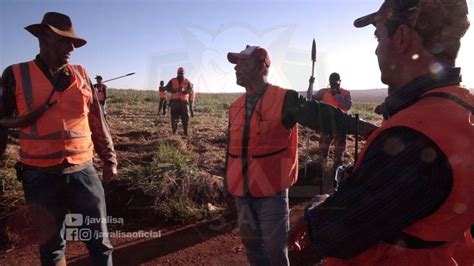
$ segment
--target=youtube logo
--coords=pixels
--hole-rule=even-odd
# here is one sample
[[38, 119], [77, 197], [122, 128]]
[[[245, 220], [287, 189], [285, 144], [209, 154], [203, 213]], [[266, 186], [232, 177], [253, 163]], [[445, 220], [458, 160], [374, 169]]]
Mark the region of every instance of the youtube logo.
[[81, 214], [76, 214], [70, 213], [72, 214], [66, 214], [65, 218], [65, 222], [66, 226], [81, 226], [83, 223], [83, 215]]

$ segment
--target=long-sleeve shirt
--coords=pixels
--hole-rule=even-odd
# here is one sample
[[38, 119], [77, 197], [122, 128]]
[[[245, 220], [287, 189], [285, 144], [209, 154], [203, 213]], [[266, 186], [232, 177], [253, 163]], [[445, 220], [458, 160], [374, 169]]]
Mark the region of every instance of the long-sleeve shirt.
[[[330, 133], [349, 134], [356, 134], [356, 120], [355, 118], [328, 104], [313, 100], [309, 101], [303, 96], [293, 90], [289, 90], [285, 98], [282, 110], [282, 122], [285, 127], [290, 128], [295, 124], [298, 123], [306, 127], [319, 130]], [[377, 127], [364, 121], [359, 121], [360, 131], [365, 133], [374, 131]]]
[[[433, 213], [445, 202], [451, 191], [453, 178], [450, 164], [446, 156], [433, 141], [421, 133], [410, 128], [398, 126], [390, 128], [380, 133], [369, 145], [357, 169], [341, 183], [339, 189], [322, 204], [308, 208], [305, 215], [311, 239], [319, 258], [327, 257], [348, 258], [355, 256], [380, 241], [395, 243], [400, 236], [402, 229]], [[445, 77], [424, 76], [416, 79], [387, 97], [384, 104], [384, 117], [388, 118], [418, 101], [420, 95], [434, 88], [450, 85], [458, 85], [460, 81], [460, 69], [454, 68], [446, 71]], [[427, 150], [431, 159], [427, 160]]]
[[[90, 111], [88, 115], [89, 123], [92, 134], [92, 139], [95, 150], [103, 162], [105, 164], [116, 167], [117, 165], [117, 161], [112, 139], [106, 122], [100, 108], [97, 95], [93, 89], [94, 92], [90, 106]], [[16, 108], [15, 91], [16, 83], [12, 67], [10, 66], [4, 70], [2, 77], [3, 92], [0, 95], [0, 117], [11, 117], [16, 115]], [[53, 85], [58, 92], [63, 91], [70, 85], [72, 81], [66, 67], [62, 69], [60, 73], [54, 78], [50, 71], [38, 55], [35, 60], [35, 62]], [[7, 136], [0, 136], [0, 143], [7, 143]], [[93, 86], [89, 78], [87, 79], [92, 90]], [[71, 166], [76, 170], [79, 168]]]

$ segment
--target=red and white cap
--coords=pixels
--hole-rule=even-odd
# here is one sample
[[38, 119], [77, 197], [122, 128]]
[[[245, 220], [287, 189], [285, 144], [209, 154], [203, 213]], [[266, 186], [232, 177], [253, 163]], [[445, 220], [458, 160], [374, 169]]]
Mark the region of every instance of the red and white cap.
[[252, 57], [256, 58], [260, 61], [265, 63], [267, 67], [270, 67], [271, 62], [269, 54], [267, 50], [266, 49], [259, 46], [251, 46], [247, 45], [245, 49], [238, 53], [234, 53], [230, 52], [227, 54], [227, 58], [229, 62], [233, 64], [237, 64], [238, 60], [241, 59], [247, 59]]

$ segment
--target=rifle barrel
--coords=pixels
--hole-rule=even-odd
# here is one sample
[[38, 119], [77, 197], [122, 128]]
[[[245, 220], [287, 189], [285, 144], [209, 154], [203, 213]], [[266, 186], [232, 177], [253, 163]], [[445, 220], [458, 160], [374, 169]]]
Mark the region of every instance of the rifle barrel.
[[131, 72], [133, 73], [129, 73], [121, 76], [106, 80], [101, 83], [103, 83], [118, 79], [125, 77], [130, 76], [135, 74], [135, 72]]

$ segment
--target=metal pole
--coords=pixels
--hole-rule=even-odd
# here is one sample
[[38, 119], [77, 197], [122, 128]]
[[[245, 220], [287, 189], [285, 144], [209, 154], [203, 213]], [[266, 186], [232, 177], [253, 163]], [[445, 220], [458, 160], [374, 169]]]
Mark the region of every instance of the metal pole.
[[101, 82], [103, 83], [118, 79], [125, 77], [130, 76], [135, 74], [135, 72], [131, 72], [133, 73], [128, 73], [128, 74], [117, 77], [103, 81]]

